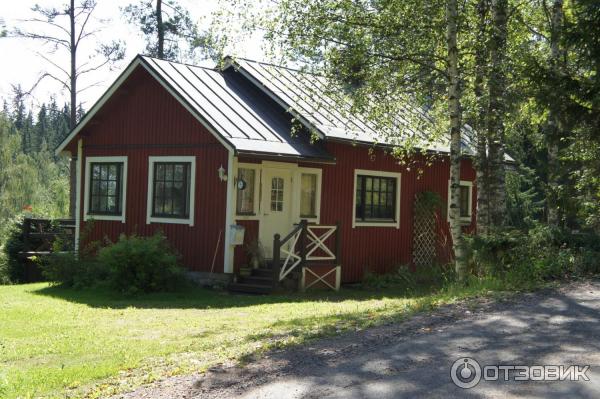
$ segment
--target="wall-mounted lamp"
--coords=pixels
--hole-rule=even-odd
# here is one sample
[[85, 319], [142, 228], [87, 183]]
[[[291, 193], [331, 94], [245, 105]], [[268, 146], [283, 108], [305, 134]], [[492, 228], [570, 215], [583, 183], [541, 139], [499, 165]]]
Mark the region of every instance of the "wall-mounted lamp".
[[220, 180], [223, 181], [227, 181], [228, 175], [227, 177], [226, 171], [223, 167], [222, 165], [221, 165], [218, 170], [218, 175]]

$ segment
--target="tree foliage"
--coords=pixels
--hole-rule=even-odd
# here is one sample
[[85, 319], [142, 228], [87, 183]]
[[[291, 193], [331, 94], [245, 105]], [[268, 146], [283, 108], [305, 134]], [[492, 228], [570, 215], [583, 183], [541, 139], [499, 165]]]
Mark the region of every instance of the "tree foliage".
[[143, 0], [136, 4], [130, 4], [122, 9], [126, 19], [139, 28], [146, 41], [146, 53], [151, 56], [172, 61], [181, 61], [191, 58], [206, 58], [207, 55], [211, 55], [209, 49], [208, 36], [199, 30], [198, 26], [186, 9], [173, 0]]

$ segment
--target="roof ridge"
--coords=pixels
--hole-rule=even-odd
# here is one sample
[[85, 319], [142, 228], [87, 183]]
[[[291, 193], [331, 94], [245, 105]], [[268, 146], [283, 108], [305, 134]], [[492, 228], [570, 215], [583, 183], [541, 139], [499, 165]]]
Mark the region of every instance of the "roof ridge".
[[221, 72], [221, 70], [217, 68], [212, 68], [194, 64], [176, 61], [167, 60], [156, 57], [143, 54], [138, 54], [138, 57], [151, 59], [156, 61], [160, 61], [174, 64], [183, 65], [185, 66], [197, 68], [214, 72]]
[[310, 75], [317, 76], [325, 78], [325, 76], [317, 73], [296, 68], [275, 64], [270, 62], [254, 60], [243, 57], [226, 56], [224, 59], [229, 59], [233, 61], [238, 60], [242, 60], [248, 62], [269, 66], [277, 68], [285, 69], [291, 71]]

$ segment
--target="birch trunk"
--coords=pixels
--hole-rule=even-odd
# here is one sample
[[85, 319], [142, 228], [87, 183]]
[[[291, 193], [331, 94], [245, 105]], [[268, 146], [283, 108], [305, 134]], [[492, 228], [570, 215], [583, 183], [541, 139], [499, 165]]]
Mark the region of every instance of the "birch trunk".
[[461, 106], [460, 102], [461, 96], [459, 69], [459, 58], [457, 41], [458, 19], [458, 11], [457, 0], [447, 0], [447, 56], [448, 72], [448, 104], [450, 124], [450, 178], [451, 182], [449, 216], [451, 234], [454, 248], [456, 273], [459, 281], [464, 282], [467, 276], [467, 270], [459, 211], [460, 179], [461, 153]]
[[[549, 225], [556, 226], [559, 224], [560, 216], [558, 200], [559, 178], [559, 144], [561, 133], [563, 127], [560, 108], [560, 104], [552, 104], [549, 109], [548, 121], [547, 144], [547, 155], [548, 159], [547, 206], [548, 210], [547, 215]], [[562, 33], [564, 21], [563, 0], [554, 0], [552, 8], [551, 31], [550, 44], [551, 48], [550, 63], [554, 79], [560, 79], [563, 72], [564, 52], [561, 45]]]
[[[485, 80], [488, 61], [486, 43], [482, 40], [477, 46], [475, 56], [475, 69], [474, 92], [476, 99], [476, 111], [474, 127], [476, 136], [476, 172], [477, 194], [477, 211], [476, 215], [477, 229], [477, 234], [488, 234], [490, 225], [489, 214], [489, 166], [487, 148], [486, 126], [487, 108], [487, 101], [485, 97]], [[483, 39], [488, 36], [488, 31], [487, 27], [489, 8], [489, 0], [479, 0], [477, 5], [478, 23], [478, 36]]]
[[506, 213], [505, 170], [504, 164], [505, 144], [505, 131], [504, 120], [506, 108], [505, 97], [506, 86], [505, 59], [507, 32], [507, 16], [508, 0], [492, 0], [492, 30], [489, 43], [490, 65], [490, 71], [488, 80], [489, 96], [488, 119], [488, 158], [490, 174], [489, 179], [489, 213], [491, 225], [496, 227], [504, 225]]

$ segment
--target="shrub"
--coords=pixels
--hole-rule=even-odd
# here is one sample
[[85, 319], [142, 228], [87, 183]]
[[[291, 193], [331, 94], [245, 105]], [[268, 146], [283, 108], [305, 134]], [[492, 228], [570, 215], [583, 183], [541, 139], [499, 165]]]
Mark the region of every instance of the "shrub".
[[363, 287], [371, 289], [390, 288], [402, 288], [406, 290], [411, 290], [429, 287], [440, 287], [449, 282], [454, 281], [454, 271], [451, 265], [432, 264], [426, 267], [417, 267], [413, 272], [408, 265], [399, 265], [391, 273], [381, 274], [377, 274], [370, 272], [366, 273], [362, 283]]
[[116, 243], [110, 245], [100, 249], [98, 256], [98, 260], [102, 266], [106, 268], [108, 275], [108, 281], [111, 286], [122, 293], [135, 294], [142, 292], [167, 291], [176, 290], [184, 281], [183, 269], [178, 265], [178, 258], [169, 245], [163, 234], [158, 233], [150, 237], [128, 236], [123, 234]]
[[50, 282], [63, 285], [67, 287], [80, 288], [91, 287], [103, 284], [108, 278], [108, 271], [94, 257], [82, 255], [79, 256], [72, 252], [56, 252], [42, 259], [39, 259], [42, 275]]
[[481, 276], [501, 277], [510, 280], [515, 283], [524, 283], [562, 278], [567, 276], [598, 273], [600, 269], [598, 262], [600, 251], [598, 247], [598, 239], [590, 233], [574, 233], [542, 225], [538, 225], [527, 232], [523, 232], [519, 230], [510, 230], [496, 231], [486, 235], [471, 236], [466, 238], [467, 255], [475, 273]]
[[20, 259], [19, 254], [24, 248], [24, 244], [22, 234], [22, 226], [23, 220], [21, 215], [6, 222], [5, 226], [3, 226], [2, 237], [3, 242], [0, 245], [2, 248], [2, 254], [0, 257], [0, 283], [18, 283], [24, 281], [25, 273], [23, 261]]

